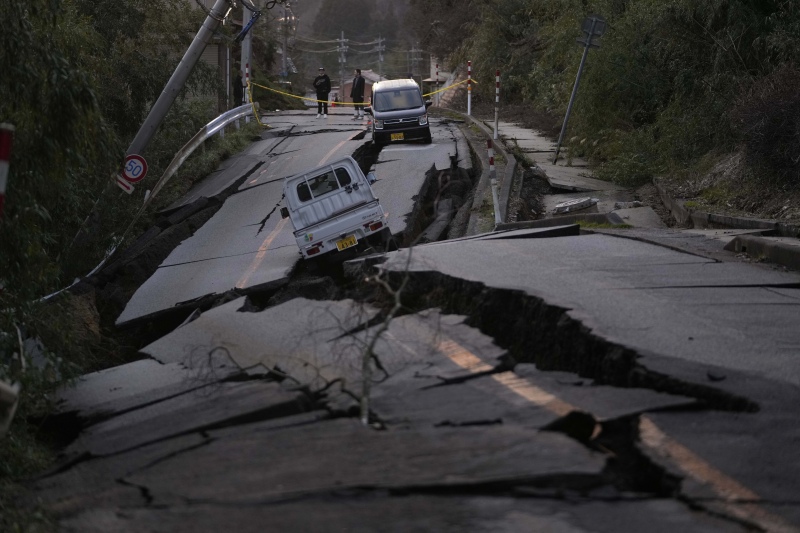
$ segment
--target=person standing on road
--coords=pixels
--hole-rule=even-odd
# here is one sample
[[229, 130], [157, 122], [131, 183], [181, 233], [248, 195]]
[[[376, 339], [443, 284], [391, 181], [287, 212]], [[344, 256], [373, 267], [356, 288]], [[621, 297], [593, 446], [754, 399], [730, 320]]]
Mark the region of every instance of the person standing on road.
[[318, 102], [318, 111], [317, 118], [322, 117], [327, 119], [328, 105], [328, 99], [331, 88], [331, 83], [330, 79], [326, 73], [324, 67], [319, 67], [319, 75], [314, 80], [313, 85], [316, 91], [316, 95]]
[[243, 105], [244, 89], [242, 82], [242, 72], [238, 71], [232, 83], [233, 87], [233, 94], [235, 108]]
[[351, 90], [350, 95], [354, 104], [354, 111], [353, 120], [362, 119], [364, 118], [363, 112], [363, 108], [365, 85], [365, 79], [362, 77], [360, 69], [355, 69], [355, 77], [354, 77]]

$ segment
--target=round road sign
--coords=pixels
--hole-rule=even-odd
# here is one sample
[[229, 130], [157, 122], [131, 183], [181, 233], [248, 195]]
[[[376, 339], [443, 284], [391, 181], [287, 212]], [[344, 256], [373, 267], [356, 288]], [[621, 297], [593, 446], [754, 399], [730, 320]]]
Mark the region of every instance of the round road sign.
[[135, 183], [141, 181], [146, 176], [148, 168], [146, 161], [142, 156], [135, 154], [131, 154], [125, 157], [122, 174], [125, 180], [131, 183]]

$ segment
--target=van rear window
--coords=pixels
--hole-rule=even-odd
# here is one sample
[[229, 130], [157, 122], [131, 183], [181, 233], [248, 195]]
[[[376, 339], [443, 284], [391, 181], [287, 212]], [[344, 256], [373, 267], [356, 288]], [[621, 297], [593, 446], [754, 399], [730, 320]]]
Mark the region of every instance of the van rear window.
[[333, 170], [298, 183], [297, 188], [298, 199], [302, 202], [306, 202], [346, 186], [350, 184], [352, 180], [348, 171], [344, 168], [338, 168]]

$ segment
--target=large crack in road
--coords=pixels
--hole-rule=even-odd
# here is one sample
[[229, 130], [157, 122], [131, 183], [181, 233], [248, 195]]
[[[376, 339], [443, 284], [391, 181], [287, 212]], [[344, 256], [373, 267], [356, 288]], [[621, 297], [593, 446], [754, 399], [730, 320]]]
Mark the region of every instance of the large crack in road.
[[[413, 525], [425, 498], [440, 509], [424, 518], [429, 529], [449, 512], [487, 521], [523, 511], [543, 516], [541, 524], [591, 528], [589, 516], [619, 514], [634, 525], [637, 515], [653, 526], [663, 519], [664, 531], [672, 531], [669, 520], [688, 520], [699, 512], [713, 531], [769, 530], [772, 518], [757, 521], [684, 494], [684, 477], [648, 452], [642, 432], [651, 413], [683, 413], [701, 418], [706, 412], [751, 413], [760, 409], [756, 401], [714, 386], [682, 380], [640, 365], [638, 352], [600, 337], [561, 307], [519, 290], [500, 289], [434, 272], [380, 272], [381, 259], [377, 256], [344, 266], [299, 261], [289, 279], [277, 284], [210, 295], [128, 325], [128, 331], [146, 345], [204, 316], [197, 313], [235, 304], [237, 313], [282, 315], [285, 304], [292, 301], [349, 302], [376, 311], [361, 322], [338, 330], [333, 341], [353, 339], [376, 328], [398, 294], [403, 310], [394, 320], [399, 326], [440, 316], [437, 323], [459, 322], [494, 344], [499, 358], [487, 361], [479, 353], [447, 344], [446, 327], [431, 337], [443, 363], [405, 361], [400, 369], [377, 353], [381, 388], [371, 406], [370, 427], [356, 425], [358, 390], [337, 377], [315, 387], [276, 365], [212, 377], [209, 388], [240, 384], [273, 388], [276, 395], [296, 394], [291, 412], [282, 404], [255, 407], [171, 430], [154, 439], [115, 441], [80, 456], [39, 481], [39, 487], [69, 530], [87, 531], [160, 524], [170, 530], [208, 529], [223, 513], [226, 527], [238, 523], [229, 510], [253, 525], [263, 513], [290, 528], [311, 519], [301, 511], [312, 505], [323, 518], [332, 506], [359, 510], [359, 516], [370, 516], [369, 508], [388, 510], [400, 528]], [[430, 171], [402, 244], [409, 247], [436, 216], [436, 206], [446, 190], [466, 203], [465, 185], [475, 180], [454, 166], [449, 173]], [[161, 255], [136, 252], [105, 273], [101, 285], [108, 291], [121, 273], [139, 278]], [[583, 393], [626, 394], [636, 389], [653, 393], [640, 407], [594, 408]], [[195, 393], [192, 389], [104, 417], [74, 421], [95, 432], [99, 424]], [[374, 165], [379, 153], [367, 142], [354, 155], [365, 173]], [[193, 354], [212, 362], [227, 349], [211, 343]], [[185, 224], [196, 225], [219, 206], [198, 206]], [[67, 504], [64, 499], [76, 480], [98, 480], [97, 486], [81, 488]], [[501, 405], [470, 409], [467, 397], [492, 398]], [[528, 419], [514, 417], [521, 398], [538, 411]], [[114, 493], [111, 484], [138, 492], [138, 502]], [[557, 453], [544, 461], [530, 450], [537, 447]], [[468, 530], [475, 523], [466, 521], [455, 528], [443, 526], [440, 531]], [[430, 474], [444, 464], [451, 469], [444, 479]], [[379, 275], [384, 283], [364, 283], [365, 278]], [[257, 482], [260, 475], [269, 475], [269, 487]], [[521, 473], [502, 465], [524, 465]], [[105, 513], [127, 505], [126, 513]], [[389, 338], [398, 340], [398, 330], [389, 330]], [[202, 478], [222, 483], [206, 487]], [[386, 474], [390, 463], [401, 472]], [[109, 474], [100, 483], [97, 472]], [[248, 179], [244, 175], [230, 191]]]

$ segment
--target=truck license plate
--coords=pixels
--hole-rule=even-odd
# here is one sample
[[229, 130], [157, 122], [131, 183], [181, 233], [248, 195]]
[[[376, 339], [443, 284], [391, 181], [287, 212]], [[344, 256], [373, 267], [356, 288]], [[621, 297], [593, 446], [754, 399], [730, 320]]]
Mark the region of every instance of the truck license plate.
[[350, 235], [336, 242], [336, 244], [338, 251], [341, 251], [351, 247], [355, 246], [358, 242], [355, 235]]
[[404, 133], [400, 132], [402, 133], [392, 133], [390, 137], [391, 139], [391, 141], [400, 141], [404, 139]]

